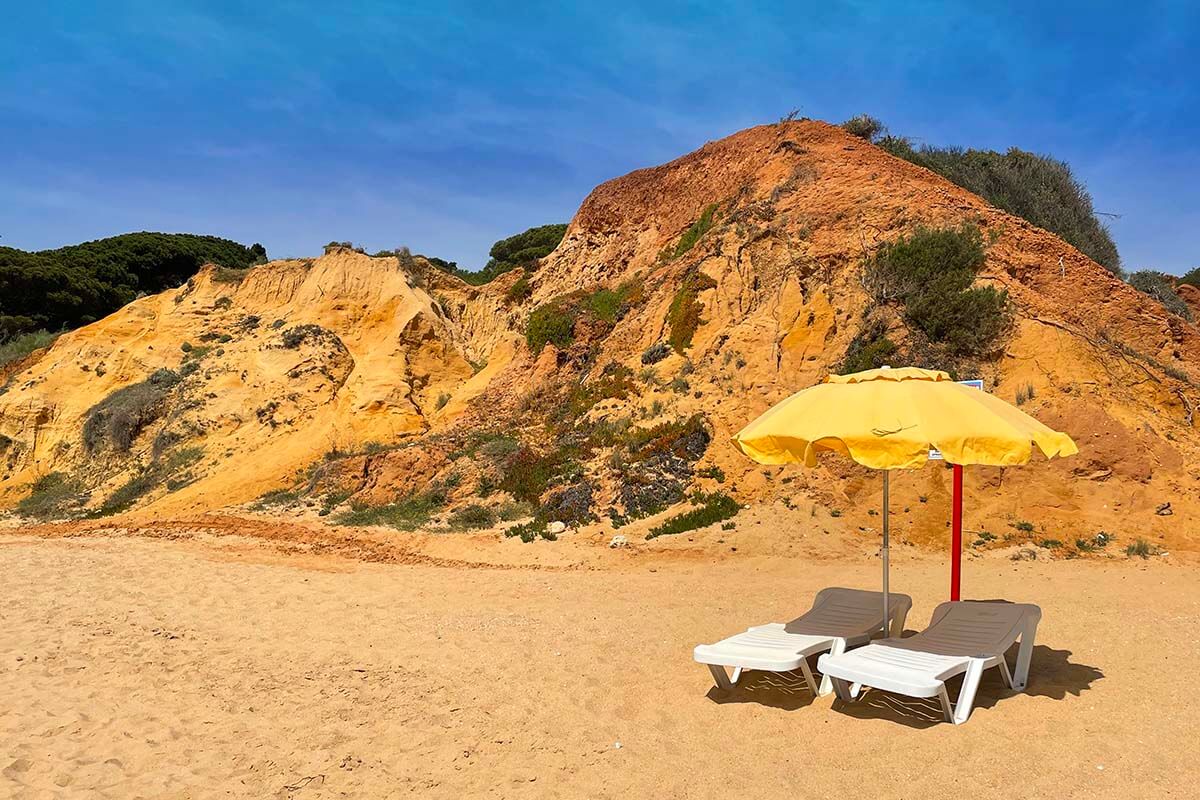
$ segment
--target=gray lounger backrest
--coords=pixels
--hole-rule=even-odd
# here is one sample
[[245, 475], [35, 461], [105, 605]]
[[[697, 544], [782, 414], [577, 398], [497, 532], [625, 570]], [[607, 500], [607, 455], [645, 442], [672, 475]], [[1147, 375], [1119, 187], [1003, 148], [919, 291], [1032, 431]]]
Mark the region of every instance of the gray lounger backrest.
[[935, 609], [929, 627], [908, 639], [891, 639], [886, 642], [889, 647], [953, 656], [992, 656], [1004, 653], [1026, 629], [1027, 623], [1040, 621], [1041, 611], [1037, 605], [1012, 603], [1000, 601], [959, 601], [942, 603]]
[[[836, 587], [830, 587], [817, 593], [811, 610], [785, 625], [785, 631], [791, 633], [839, 637], [848, 639], [869, 636], [883, 627], [882, 592]], [[890, 593], [889, 602], [893, 616], [902, 609], [906, 613], [911, 606], [911, 598], [906, 594]]]

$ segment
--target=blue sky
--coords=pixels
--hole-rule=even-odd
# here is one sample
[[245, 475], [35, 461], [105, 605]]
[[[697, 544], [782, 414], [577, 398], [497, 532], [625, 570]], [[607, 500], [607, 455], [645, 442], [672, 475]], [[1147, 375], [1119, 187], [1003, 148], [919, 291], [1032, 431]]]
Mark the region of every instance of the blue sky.
[[775, 120], [790, 110], [835, 122], [864, 111], [919, 141], [1000, 149], [1016, 146], [1066, 159], [1091, 190], [1098, 210], [1122, 215], [1111, 223], [1126, 268], [1154, 267], [1178, 273], [1200, 263], [1200, 5], [1193, 3], [889, 3], [871, 2], [560, 4], [345, 2], [8, 2], [0, 35], [0, 244], [35, 250], [133, 230], [190, 231], [263, 242], [273, 257], [314, 254], [329, 239], [350, 239], [372, 250], [403, 245], [471, 267], [481, 266], [492, 241], [533, 225], [568, 220], [593, 185], [636, 168], [661, 163], [744, 127]]

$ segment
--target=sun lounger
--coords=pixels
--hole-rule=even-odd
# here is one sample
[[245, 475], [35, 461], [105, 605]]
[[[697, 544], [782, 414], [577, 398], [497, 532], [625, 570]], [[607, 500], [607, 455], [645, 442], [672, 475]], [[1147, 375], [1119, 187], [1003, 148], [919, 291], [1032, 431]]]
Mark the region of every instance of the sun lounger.
[[[826, 588], [817, 593], [811, 611], [788, 623], [774, 623], [750, 628], [744, 632], [710, 645], [698, 645], [694, 651], [694, 660], [708, 666], [718, 687], [728, 690], [737, 682], [744, 669], [780, 672], [800, 669], [811, 691], [816, 695], [827, 695], [832, 689], [829, 679], [824, 677], [819, 688], [807, 661], [807, 657], [828, 651], [835, 654], [867, 642], [883, 629], [882, 593], [846, 588]], [[891, 635], [899, 636], [912, 603], [910, 596], [892, 593], [889, 598]], [[733, 668], [732, 679], [724, 670]]]
[[[935, 610], [928, 628], [912, 637], [904, 639], [887, 639], [850, 652], [823, 655], [819, 660], [819, 670], [831, 679], [838, 698], [848, 702], [858, 697], [863, 686], [915, 697], [938, 697], [946, 720], [960, 725], [969, 718], [983, 670], [999, 666], [1006, 683], [1016, 691], [1025, 689], [1038, 622], [1042, 613], [1036, 605], [999, 602], [961, 601], [942, 603]], [[947, 679], [964, 673], [965, 677], [957, 700], [952, 707], [946, 688]], [[1004, 654], [1019, 637], [1020, 643], [1015, 670], [1011, 673]]]

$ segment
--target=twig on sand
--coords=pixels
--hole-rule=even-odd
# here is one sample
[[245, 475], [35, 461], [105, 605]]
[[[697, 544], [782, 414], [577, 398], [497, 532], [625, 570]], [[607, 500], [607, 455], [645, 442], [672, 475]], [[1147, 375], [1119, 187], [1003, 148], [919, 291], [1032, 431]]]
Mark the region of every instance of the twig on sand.
[[288, 791], [297, 791], [307, 786], [314, 781], [319, 781], [323, 785], [325, 778], [324, 774], [307, 776], [291, 784], [284, 785], [282, 788]]

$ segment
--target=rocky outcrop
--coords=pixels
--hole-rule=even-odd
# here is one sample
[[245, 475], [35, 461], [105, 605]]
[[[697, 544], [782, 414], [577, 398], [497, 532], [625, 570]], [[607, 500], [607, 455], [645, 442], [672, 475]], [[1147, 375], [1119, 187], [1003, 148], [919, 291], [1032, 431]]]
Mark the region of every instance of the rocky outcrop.
[[[968, 482], [975, 524], [998, 535], [1020, 514], [1056, 525], [1057, 540], [1122, 525], [1134, 514], [1146, 530], [1187, 543], [1198, 513], [1200, 333], [1053, 235], [1005, 213], [932, 173], [821, 122], [794, 122], [748, 129], [665, 165], [635, 172], [597, 187], [582, 204], [557, 250], [533, 274], [509, 273], [482, 287], [469, 286], [417, 259], [409, 263], [337, 250], [315, 260], [272, 262], [230, 284], [208, 269], [182, 289], [139, 300], [109, 318], [61, 337], [51, 351], [14, 376], [0, 402], [0, 432], [6, 437], [4, 495], [11, 503], [37, 476], [54, 470], [84, 475], [99, 498], [153, 459], [154, 438], [168, 430], [205, 453], [190, 482], [174, 491], [156, 490], [141, 502], [154, 510], [213, 508], [243, 501], [285, 484], [326, 456], [353, 459], [327, 472], [379, 502], [435, 478], [491, 475], [494, 464], [471, 463], [453, 444], [496, 429], [543, 450], [563, 436], [588, 489], [553, 497], [593, 513], [623, 509], [621, 443], [576, 445], [561, 425], [548, 435], [547, 412], [561, 408], [592, 425], [643, 427], [701, 416], [712, 443], [680, 474], [712, 490], [717, 484], [745, 500], [803, 499], [847, 508], [846, 523], [871, 528], [878, 483], [857, 467], [834, 460], [813, 472], [759, 468], [733, 452], [729, 436], [769, 406], [837, 369], [871, 305], [861, 269], [877, 248], [923, 225], [976, 224], [989, 244], [981, 281], [1007, 290], [1016, 313], [1011, 332], [996, 353], [974, 365], [989, 389], [1075, 436], [1081, 458], [1025, 470], [976, 470]], [[79, 438], [90, 409], [103, 398], [160, 370], [188, 370], [163, 416], [144, 429], [113, 474], [92, 472]], [[524, 328], [532, 309], [553, 301], [570, 311], [600, 288], [618, 295], [606, 315], [581, 315], [572, 345], [528, 353]], [[944, 507], [911, 501], [902, 534], [917, 543], [945, 537]], [[899, 479], [896, 490], [936, 500], [947, 493], [943, 472], [933, 467]], [[883, 308], [875, 317], [903, 342], [901, 315]], [[679, 338], [670, 321], [684, 303], [692, 329]], [[303, 325], [320, 328], [291, 348], [282, 337]], [[417, 449], [375, 456], [362, 452], [373, 443]], [[1152, 513], [1163, 497], [1173, 500], [1172, 517]], [[508, 290], [520, 279], [531, 283], [529, 299]]]

